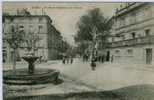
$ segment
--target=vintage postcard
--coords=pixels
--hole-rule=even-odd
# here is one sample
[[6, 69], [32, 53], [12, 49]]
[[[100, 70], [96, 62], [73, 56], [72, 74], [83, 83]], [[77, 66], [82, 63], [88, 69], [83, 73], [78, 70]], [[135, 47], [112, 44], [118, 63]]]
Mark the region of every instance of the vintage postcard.
[[150, 2], [125, 2], [121, 3], [109, 2], [111, 3], [103, 2], [60, 2], [26, 1], [22, 2], [18, 1], [6, 2], [2, 2], [2, 38], [3, 42], [2, 47], [3, 75], [3, 99], [6, 100], [154, 100], [154, 3]]

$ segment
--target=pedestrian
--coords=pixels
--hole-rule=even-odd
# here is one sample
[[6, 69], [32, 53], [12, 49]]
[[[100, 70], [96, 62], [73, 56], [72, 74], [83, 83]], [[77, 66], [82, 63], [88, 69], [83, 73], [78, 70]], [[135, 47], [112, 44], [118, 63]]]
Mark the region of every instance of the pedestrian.
[[86, 55], [86, 62], [88, 62], [88, 58], [89, 58], [87, 54]]
[[69, 62], [69, 56], [66, 57], [67, 63], [68, 65]]
[[113, 62], [113, 54], [111, 57], [111, 62]]
[[71, 57], [71, 65], [73, 62], [73, 57]]
[[102, 55], [102, 63], [104, 63], [104, 55]]
[[65, 57], [63, 55], [62, 63], [65, 64]]
[[93, 57], [92, 56], [91, 65], [92, 70], [95, 70], [96, 66], [96, 62], [94, 61], [97, 60]]
[[39, 59], [39, 63], [43, 62], [42, 61], [42, 56], [40, 56]]
[[87, 61], [86, 60], [86, 55], [84, 53], [83, 58], [83, 62]]

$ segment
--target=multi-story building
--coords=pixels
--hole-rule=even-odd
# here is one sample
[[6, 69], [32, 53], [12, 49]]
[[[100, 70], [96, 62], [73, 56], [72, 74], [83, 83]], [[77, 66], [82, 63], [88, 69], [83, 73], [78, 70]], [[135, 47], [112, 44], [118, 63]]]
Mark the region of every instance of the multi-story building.
[[126, 3], [126, 5], [121, 6], [119, 10], [117, 9], [116, 13], [112, 20], [113, 20], [114, 23], [112, 27], [111, 33], [112, 37], [109, 38], [109, 42], [107, 54], [110, 56], [110, 61], [120, 63], [127, 63], [146, 64], [154, 64], [154, 3]]
[[[12, 52], [13, 54], [12, 50], [6, 40], [7, 36], [12, 33], [12, 27], [18, 27], [17, 29], [24, 31], [25, 35], [27, 33], [36, 33], [40, 38], [40, 39], [36, 44], [38, 49], [36, 50], [35, 55], [38, 56], [42, 56], [42, 59], [45, 60], [56, 59], [55, 57], [59, 54], [57, 46], [60, 46], [60, 41], [62, 41], [62, 37], [60, 32], [52, 25], [52, 21], [49, 16], [45, 15], [3, 15], [3, 60], [7, 62], [13, 61], [12, 60]], [[22, 55], [23, 57], [26, 51], [26, 48], [24, 47], [20, 47], [20, 48], [18, 51], [18, 59], [21, 59]]]

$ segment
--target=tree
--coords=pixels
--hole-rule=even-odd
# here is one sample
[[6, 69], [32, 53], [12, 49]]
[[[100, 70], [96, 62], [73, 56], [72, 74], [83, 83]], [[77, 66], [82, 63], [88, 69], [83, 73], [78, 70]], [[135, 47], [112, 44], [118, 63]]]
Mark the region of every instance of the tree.
[[61, 52], [66, 54], [68, 50], [70, 47], [69, 43], [67, 41], [63, 40], [62, 41], [62, 47]]
[[89, 44], [88, 42], [80, 42], [77, 47], [77, 52], [80, 56], [81, 55], [84, 53], [86, 52], [84, 51], [88, 48]]
[[98, 39], [102, 41], [104, 43], [104, 47], [107, 40], [108, 32], [110, 30], [111, 26], [108, 22], [109, 21], [107, 17], [104, 17], [102, 12], [101, 12], [99, 8], [95, 8], [95, 9], [90, 10], [88, 13], [82, 16], [81, 17], [78, 23], [77, 22], [78, 31], [77, 29], [77, 34], [75, 36], [75, 42], [81, 45], [81, 44], [85, 44], [85, 40], [87, 43], [88, 41], [90, 45], [91, 44], [95, 45]]
[[11, 27], [11, 31], [8, 35], [7, 33], [7, 38], [6, 39], [9, 45], [13, 50], [13, 71], [15, 74], [16, 70], [16, 59], [17, 55], [16, 57], [17, 53], [17, 50], [21, 45], [24, 40], [24, 31], [19, 31], [18, 26], [17, 24], [16, 27], [12, 25]]
[[25, 41], [27, 49], [28, 50], [28, 54], [30, 54], [34, 55], [36, 50], [39, 48], [36, 46], [36, 43], [41, 40], [41, 38], [36, 34], [38, 33], [30, 32], [26, 34], [25, 35], [24, 43]]

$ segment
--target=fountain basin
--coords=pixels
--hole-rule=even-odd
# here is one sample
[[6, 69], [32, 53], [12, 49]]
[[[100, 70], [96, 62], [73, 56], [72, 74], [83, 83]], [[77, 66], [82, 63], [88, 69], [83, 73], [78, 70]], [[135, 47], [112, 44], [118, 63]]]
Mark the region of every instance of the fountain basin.
[[34, 62], [40, 57], [32, 56], [24, 56], [26, 57], [22, 57], [27, 63], [28, 61], [28, 72], [29, 74], [33, 74], [35, 70], [35, 67]]
[[49, 83], [56, 82], [58, 79], [59, 75], [59, 71], [51, 69], [40, 69], [34, 70], [36, 71], [32, 74], [27, 73], [27, 69], [17, 69], [16, 72], [16, 74], [13, 73], [12, 70], [4, 71], [3, 74], [3, 81], [5, 84], [9, 84], [22, 85], [31, 85], [40, 84]]

